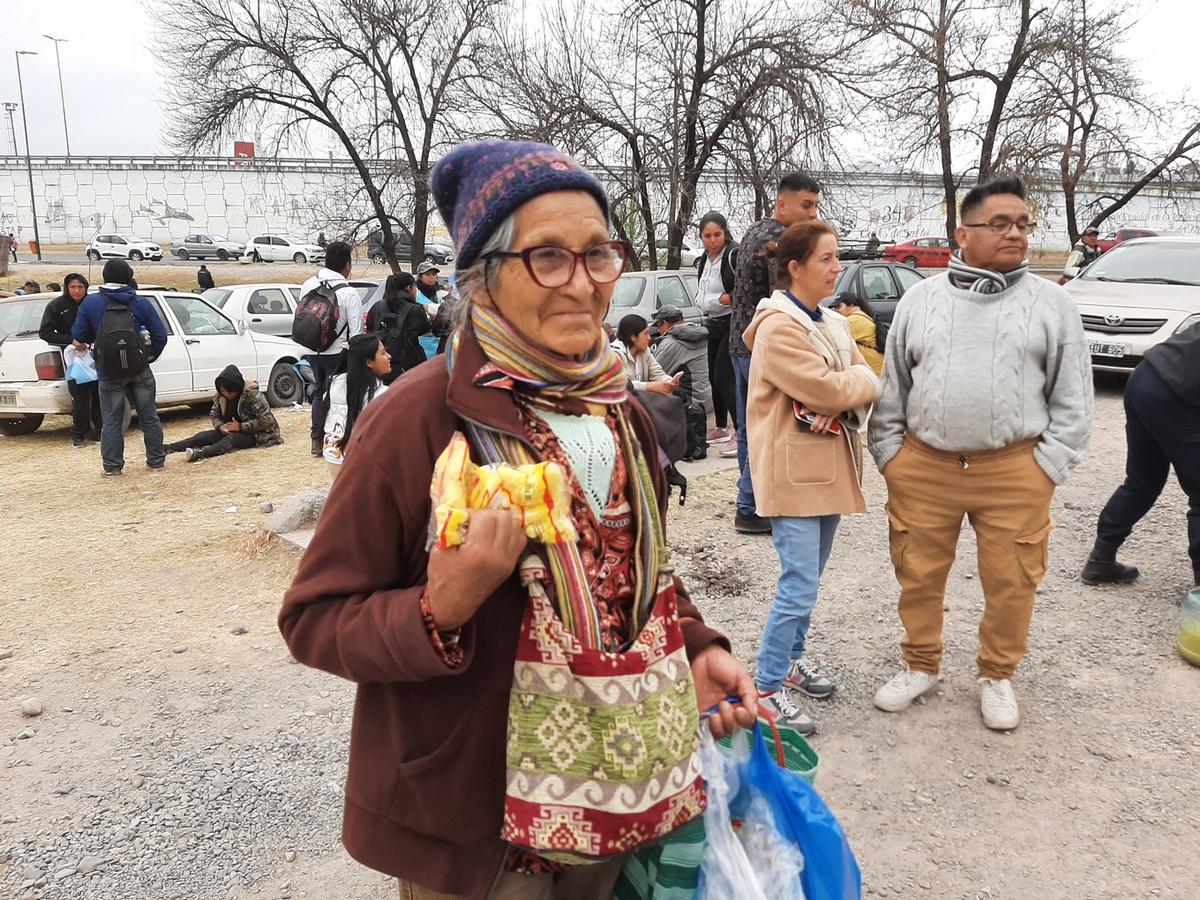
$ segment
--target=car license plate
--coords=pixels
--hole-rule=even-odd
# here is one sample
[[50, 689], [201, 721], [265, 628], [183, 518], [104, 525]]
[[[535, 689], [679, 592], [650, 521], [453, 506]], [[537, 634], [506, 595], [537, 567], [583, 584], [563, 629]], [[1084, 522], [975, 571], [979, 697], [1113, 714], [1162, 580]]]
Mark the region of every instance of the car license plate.
[[17, 392], [13, 391], [0, 391], [0, 406], [15, 406], [17, 403]]
[[1091, 355], [1118, 358], [1123, 358], [1127, 352], [1127, 346], [1123, 344], [1118, 344], [1098, 342], [1089, 342], [1089, 351]]

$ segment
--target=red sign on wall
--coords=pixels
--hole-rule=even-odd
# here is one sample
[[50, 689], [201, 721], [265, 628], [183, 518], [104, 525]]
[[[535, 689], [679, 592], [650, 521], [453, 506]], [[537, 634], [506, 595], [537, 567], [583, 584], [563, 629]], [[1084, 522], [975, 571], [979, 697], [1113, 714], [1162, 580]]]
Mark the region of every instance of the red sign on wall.
[[234, 158], [245, 158], [249, 159], [254, 158], [255, 152], [254, 143], [245, 141], [234, 141]]

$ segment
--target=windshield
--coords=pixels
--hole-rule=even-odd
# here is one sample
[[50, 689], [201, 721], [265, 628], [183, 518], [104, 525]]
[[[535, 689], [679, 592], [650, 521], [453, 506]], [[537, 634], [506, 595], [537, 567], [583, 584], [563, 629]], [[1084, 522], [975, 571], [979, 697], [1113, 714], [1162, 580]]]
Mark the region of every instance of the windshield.
[[207, 237], [214, 242], [223, 242], [232, 243], [228, 237], [224, 235], [214, 234], [208, 234]]
[[1154, 242], [1156, 243], [1118, 245], [1103, 255], [1084, 271], [1080, 277], [1086, 281], [1133, 282], [1148, 283], [1180, 283], [1200, 286], [1200, 243], [1182, 242]]
[[222, 308], [232, 294], [231, 290], [216, 288], [212, 288], [204, 291], [201, 295], [203, 299], [216, 306]]
[[0, 340], [19, 335], [34, 334], [38, 332], [44, 310], [50, 298], [41, 298], [28, 300], [0, 301]]
[[645, 287], [646, 279], [641, 277], [621, 277], [617, 282], [612, 298], [612, 307], [625, 308], [637, 306]]

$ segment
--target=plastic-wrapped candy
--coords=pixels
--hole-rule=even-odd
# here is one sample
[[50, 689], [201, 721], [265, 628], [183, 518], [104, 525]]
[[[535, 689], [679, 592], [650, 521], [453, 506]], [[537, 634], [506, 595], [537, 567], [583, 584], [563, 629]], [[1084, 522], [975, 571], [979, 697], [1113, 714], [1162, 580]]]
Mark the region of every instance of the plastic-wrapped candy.
[[469, 442], [462, 433], [456, 432], [436, 463], [431, 484], [431, 495], [433, 506], [433, 543], [442, 549], [462, 544], [466, 539], [469, 509], [513, 509], [519, 513], [526, 533], [531, 539], [547, 544], [576, 541], [577, 533], [571, 518], [571, 493], [565, 472], [557, 463], [547, 462], [517, 466], [502, 465], [478, 466], [471, 462]]

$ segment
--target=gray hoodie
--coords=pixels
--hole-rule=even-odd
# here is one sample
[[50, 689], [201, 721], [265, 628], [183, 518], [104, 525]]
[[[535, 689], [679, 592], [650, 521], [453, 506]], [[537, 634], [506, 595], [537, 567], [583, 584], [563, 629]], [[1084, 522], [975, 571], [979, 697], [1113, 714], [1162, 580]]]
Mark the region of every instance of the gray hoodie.
[[712, 412], [712, 400], [707, 357], [707, 346], [708, 332], [705, 327], [685, 322], [673, 326], [652, 352], [667, 375], [673, 375], [686, 368], [690, 372], [694, 400], [703, 404], [707, 412]]

